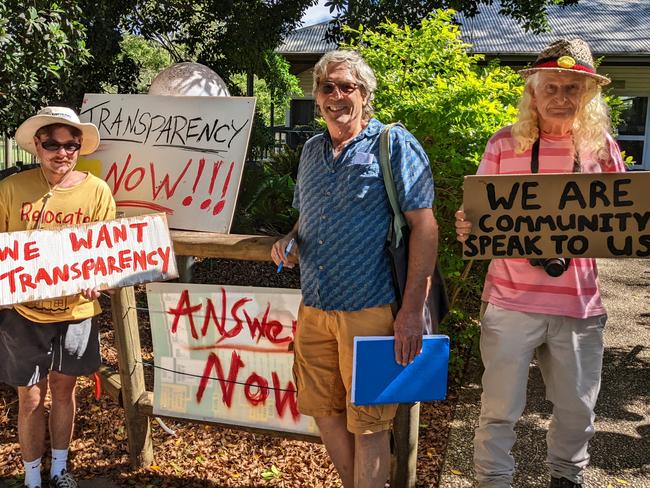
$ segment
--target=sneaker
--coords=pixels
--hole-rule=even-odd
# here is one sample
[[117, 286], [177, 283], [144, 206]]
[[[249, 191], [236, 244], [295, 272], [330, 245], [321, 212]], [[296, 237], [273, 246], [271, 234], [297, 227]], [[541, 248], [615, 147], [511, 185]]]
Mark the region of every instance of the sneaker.
[[551, 477], [551, 480], [549, 484], [549, 488], [578, 488], [582, 487], [582, 483], [576, 483], [572, 481], [565, 478], [561, 478]]
[[65, 470], [63, 470], [61, 474], [57, 476], [52, 477], [49, 482], [50, 488], [78, 488], [78, 485], [70, 473]]

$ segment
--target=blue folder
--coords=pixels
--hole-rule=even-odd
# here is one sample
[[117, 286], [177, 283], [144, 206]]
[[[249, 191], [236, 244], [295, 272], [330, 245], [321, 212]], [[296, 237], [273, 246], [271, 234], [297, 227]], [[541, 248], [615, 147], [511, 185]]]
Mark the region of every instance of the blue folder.
[[363, 405], [393, 403], [408, 403], [422, 401], [444, 400], [446, 396], [449, 354], [449, 337], [444, 335], [424, 335], [422, 351], [408, 366], [402, 366], [395, 362], [394, 341], [393, 336], [354, 337], [354, 344], [351, 402], [356, 405]]

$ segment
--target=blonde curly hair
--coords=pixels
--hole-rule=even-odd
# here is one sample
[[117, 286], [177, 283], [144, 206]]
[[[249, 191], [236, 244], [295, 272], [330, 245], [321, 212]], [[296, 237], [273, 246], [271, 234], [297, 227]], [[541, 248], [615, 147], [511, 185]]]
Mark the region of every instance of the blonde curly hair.
[[[577, 153], [581, 156], [595, 155], [598, 161], [605, 165], [609, 161], [610, 155], [606, 135], [610, 130], [609, 110], [603, 98], [600, 85], [590, 77], [584, 76], [585, 90], [572, 127], [572, 134]], [[521, 153], [530, 148], [539, 137], [539, 116], [533, 100], [533, 94], [540, 84], [540, 72], [536, 72], [527, 77], [524, 93], [518, 106], [519, 113], [517, 122], [512, 126], [512, 134], [515, 141], [517, 153]]]

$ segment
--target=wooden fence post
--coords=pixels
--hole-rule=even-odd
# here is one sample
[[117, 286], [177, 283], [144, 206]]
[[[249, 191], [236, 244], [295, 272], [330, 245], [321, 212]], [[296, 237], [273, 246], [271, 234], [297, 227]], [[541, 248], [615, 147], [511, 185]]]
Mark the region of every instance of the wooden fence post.
[[4, 145], [3, 143], [4, 151], [4, 169], [9, 168], [12, 164], [12, 140], [6, 135], [4, 135]]
[[400, 404], [397, 411], [393, 426], [394, 450], [392, 462], [391, 483], [391, 488], [414, 488], [416, 483], [416, 472], [419, 426], [419, 421], [420, 403], [412, 404]]
[[146, 393], [136, 306], [135, 294], [133, 287], [126, 287], [121, 289], [113, 295], [111, 300], [113, 321], [115, 330], [115, 339], [118, 356], [122, 398], [126, 421], [129, 452], [131, 464], [134, 469], [149, 466], [153, 460], [153, 448], [149, 418], [138, 411], [137, 404], [141, 396]]

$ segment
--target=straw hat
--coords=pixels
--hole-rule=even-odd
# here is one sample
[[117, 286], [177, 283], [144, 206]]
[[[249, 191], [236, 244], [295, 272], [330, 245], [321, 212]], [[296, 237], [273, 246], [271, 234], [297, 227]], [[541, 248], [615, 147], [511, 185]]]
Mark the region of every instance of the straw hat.
[[96, 150], [100, 142], [100, 136], [97, 127], [91, 123], [81, 123], [76, 113], [71, 108], [50, 106], [42, 108], [37, 115], [31, 117], [23, 122], [16, 131], [15, 140], [19, 146], [33, 155], [37, 155], [36, 149], [33, 138], [38, 130], [43, 127], [52, 124], [63, 124], [72, 126], [78, 128], [82, 133], [82, 145], [79, 154], [84, 155], [92, 153]]
[[573, 72], [591, 77], [596, 80], [599, 85], [608, 85], [612, 81], [604, 76], [597, 74], [595, 69], [592, 55], [589, 47], [586, 42], [579, 39], [567, 40], [562, 39], [549, 44], [539, 55], [531, 68], [520, 70], [519, 72], [523, 77], [527, 77], [538, 71], [560, 71]]

